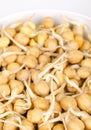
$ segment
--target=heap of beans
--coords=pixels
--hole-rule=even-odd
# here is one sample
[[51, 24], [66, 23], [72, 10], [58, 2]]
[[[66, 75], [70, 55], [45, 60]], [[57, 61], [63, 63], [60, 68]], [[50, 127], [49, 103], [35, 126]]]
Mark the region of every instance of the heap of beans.
[[45, 17], [38, 26], [30, 20], [25, 20], [21, 22], [17, 22], [1, 30], [0, 37], [0, 130], [91, 130], [91, 69], [91, 45], [90, 40], [85, 34], [86, 30], [83, 24], [68, 20], [63, 23], [56, 25], [54, 19], [50, 17]]

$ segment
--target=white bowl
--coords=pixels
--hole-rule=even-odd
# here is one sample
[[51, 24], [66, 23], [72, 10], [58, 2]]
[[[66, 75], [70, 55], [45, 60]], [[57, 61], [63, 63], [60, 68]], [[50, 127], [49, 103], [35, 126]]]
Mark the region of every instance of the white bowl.
[[39, 23], [44, 17], [49, 16], [53, 17], [57, 23], [61, 23], [62, 19], [62, 16], [66, 16], [66, 17], [71, 19], [74, 20], [84, 23], [88, 25], [91, 31], [91, 18], [83, 15], [67, 11], [57, 10], [32, 10], [34, 11], [30, 10], [32, 11], [26, 11], [13, 14], [0, 19], [0, 26], [5, 25], [7, 25], [12, 23], [18, 20], [22, 20], [27, 18], [31, 18], [34, 22]]

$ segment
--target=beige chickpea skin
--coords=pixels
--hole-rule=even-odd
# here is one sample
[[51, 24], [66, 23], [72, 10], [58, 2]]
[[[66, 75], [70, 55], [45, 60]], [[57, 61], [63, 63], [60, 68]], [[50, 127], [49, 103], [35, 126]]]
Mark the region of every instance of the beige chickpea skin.
[[57, 45], [57, 40], [54, 38], [48, 38], [45, 42], [44, 46], [49, 49], [49, 51], [53, 52], [56, 51], [56, 48], [58, 44]]
[[16, 32], [17, 31], [13, 28], [8, 27], [8, 28], [5, 29], [5, 31], [11, 35], [13, 38], [15, 36]]
[[80, 67], [77, 71], [78, 76], [83, 79], [85, 79], [89, 77], [91, 71], [88, 71], [90, 70], [86, 67]]
[[10, 79], [9, 84], [11, 91], [15, 91], [17, 94], [21, 93], [24, 89], [24, 85], [21, 81], [17, 80], [13, 79], [15, 80], [11, 80]]
[[8, 84], [1, 84], [0, 87], [0, 97], [4, 96], [2, 95], [6, 96], [10, 95], [10, 91], [11, 93], [10, 88]]
[[13, 62], [7, 65], [7, 70], [11, 71], [16, 70], [20, 68], [20, 64], [16, 63], [17, 62]]
[[62, 124], [56, 124], [53, 128], [53, 130], [64, 130], [64, 125]]
[[32, 55], [37, 58], [38, 58], [41, 53], [41, 50], [37, 47], [30, 47], [27, 52], [27, 55]]
[[[40, 109], [36, 108], [32, 109], [30, 109], [27, 113], [27, 118], [30, 122], [35, 123], [39, 123], [40, 122], [42, 117], [42, 113]], [[36, 115], [37, 115], [37, 116], [36, 117]]]
[[63, 39], [70, 40], [74, 40], [74, 35], [72, 31], [70, 30], [71, 31], [66, 31], [62, 33], [62, 35]]
[[33, 104], [35, 108], [38, 108], [45, 111], [46, 110], [48, 109], [50, 104], [48, 100], [44, 98], [40, 97], [39, 97], [33, 101]]
[[5, 84], [7, 83], [9, 79], [8, 78], [7, 76], [1, 73], [0, 74], [0, 85]]
[[28, 55], [24, 57], [23, 62], [26, 66], [32, 69], [36, 67], [38, 63], [38, 62], [36, 58], [37, 57], [35, 57], [32, 55]]
[[20, 71], [16, 73], [16, 78], [21, 81], [27, 80], [29, 76], [29, 74], [28, 70], [24, 69], [20, 70]]
[[51, 59], [50, 58], [50, 57], [44, 54], [41, 54], [38, 59], [38, 60], [40, 64], [44, 64], [49, 63]]
[[70, 96], [65, 96], [60, 100], [60, 104], [62, 108], [66, 111], [69, 109], [69, 106], [73, 108], [74, 110], [77, 106], [77, 103], [75, 99], [76, 98], [74, 98]]
[[34, 83], [37, 78], [40, 71], [35, 69], [32, 69], [31, 72], [31, 78]]
[[0, 48], [6, 48], [10, 43], [10, 39], [8, 37], [2, 36], [4, 37], [0, 37]]
[[76, 70], [69, 66], [67, 66], [64, 70], [65, 75], [69, 77], [70, 78], [74, 78], [76, 75]]
[[29, 38], [22, 33], [17, 33], [15, 36], [15, 40], [21, 44], [23, 45], [27, 45], [29, 42]]
[[40, 33], [35, 37], [35, 41], [40, 44], [44, 45], [44, 44], [48, 37], [48, 34], [46, 32], [42, 32]]
[[14, 111], [15, 111], [20, 114], [22, 114], [26, 113], [26, 110], [23, 108], [26, 108], [25, 104], [27, 103], [22, 99], [16, 99], [14, 103]]
[[36, 84], [34, 86], [34, 90], [37, 95], [42, 96], [43, 96], [43, 97], [48, 95], [50, 90], [49, 87], [48, 83], [45, 81], [41, 81], [43, 80], [40, 81]]
[[81, 61], [81, 66], [84, 67], [91, 68], [91, 59], [90, 58], [86, 58]]
[[45, 17], [47, 18], [44, 18], [41, 24], [43, 27], [48, 28], [52, 28], [54, 26], [54, 22], [53, 18], [49, 17]]
[[68, 60], [71, 64], [75, 64], [80, 62], [83, 58], [83, 53], [79, 50], [72, 50], [68, 52], [67, 57], [68, 55]]
[[17, 63], [22, 64], [23, 64], [23, 63], [25, 56], [26, 55], [18, 55], [16, 61]]
[[[26, 130], [34, 130], [34, 126], [33, 123], [32, 123], [28, 120], [26, 118], [22, 120], [22, 125], [28, 129]], [[21, 128], [20, 130], [22, 130]]]

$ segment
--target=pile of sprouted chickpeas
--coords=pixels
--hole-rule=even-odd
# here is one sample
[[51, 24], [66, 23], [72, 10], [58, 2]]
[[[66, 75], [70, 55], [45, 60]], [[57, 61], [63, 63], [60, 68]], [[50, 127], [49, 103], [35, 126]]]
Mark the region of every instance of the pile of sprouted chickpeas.
[[30, 20], [19, 21], [7, 27], [1, 28], [0, 35], [0, 130], [91, 130], [91, 68], [91, 38], [85, 25], [68, 19], [63, 23], [56, 25], [54, 19], [50, 17], [45, 17], [38, 26]]

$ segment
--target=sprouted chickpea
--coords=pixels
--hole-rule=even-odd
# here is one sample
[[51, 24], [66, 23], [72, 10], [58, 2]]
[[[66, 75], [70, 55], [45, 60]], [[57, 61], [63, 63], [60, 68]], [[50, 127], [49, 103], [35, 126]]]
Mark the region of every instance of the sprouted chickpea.
[[13, 38], [15, 36], [16, 32], [17, 31], [13, 28], [10, 27], [5, 29], [7, 33], [8, 32]]
[[[25, 119], [22, 120], [22, 125], [26, 127], [27, 129], [28, 130], [34, 130], [34, 126], [33, 123], [32, 123], [25, 118]], [[21, 128], [20, 130], [22, 130]]]
[[26, 106], [27, 108], [26, 103], [25, 101], [21, 99], [17, 99], [14, 103], [14, 111], [20, 114], [22, 114], [26, 113]]
[[18, 21], [7, 27], [1, 28], [0, 33], [0, 95], [0, 130], [32, 130], [36, 129], [41, 130], [91, 130], [91, 45], [91, 41], [89, 37], [86, 36], [90, 35], [86, 27], [87, 26], [82, 23], [65, 18], [64, 19], [64, 23], [57, 24], [53, 18], [49, 16], [41, 20], [39, 24], [32, 21], [32, 17], [29, 19]]
[[44, 28], [52, 28], [54, 25], [54, 21], [51, 17], [47, 17], [41, 22], [43, 23], [41, 23]]
[[42, 81], [39, 81], [36, 85], [35, 83], [34, 89], [35, 93], [40, 96], [44, 96], [43, 97], [48, 95], [49, 93], [49, 87], [48, 83], [45, 83], [47, 82], [40, 80]]
[[58, 124], [54, 126], [53, 129], [54, 130], [64, 130], [64, 128], [63, 124]]
[[10, 80], [9, 84], [11, 91], [15, 91], [18, 95], [19, 94], [24, 90], [24, 85], [21, 81], [17, 80], [13, 79], [15, 80]]
[[62, 108], [66, 111], [67, 111], [69, 107], [72, 107], [74, 110], [77, 106], [76, 100], [72, 97], [70, 96], [65, 96], [60, 100], [60, 104]]
[[56, 51], [57, 44], [57, 40], [53, 38], [50, 38], [46, 40], [44, 46], [45, 44], [46, 49], [47, 48], [52, 52]]
[[48, 109], [50, 104], [48, 100], [44, 98], [40, 97], [39, 97], [33, 101], [33, 104], [35, 108], [38, 108], [45, 111], [46, 110]]
[[27, 114], [27, 118], [30, 122], [35, 123], [40, 123], [41, 119], [42, 113], [41, 109], [35, 108], [30, 110], [29, 110]]
[[27, 45], [29, 41], [29, 38], [22, 33], [17, 33], [15, 36], [15, 40], [19, 42], [19, 43], [23, 45]]

